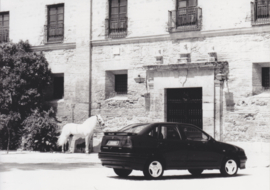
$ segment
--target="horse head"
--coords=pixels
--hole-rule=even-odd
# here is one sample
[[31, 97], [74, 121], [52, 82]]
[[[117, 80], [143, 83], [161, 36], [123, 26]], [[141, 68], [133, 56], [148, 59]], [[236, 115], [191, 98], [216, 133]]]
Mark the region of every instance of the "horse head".
[[97, 116], [96, 114], [97, 120], [100, 126], [104, 126], [105, 124], [105, 123], [101, 116], [98, 114]]

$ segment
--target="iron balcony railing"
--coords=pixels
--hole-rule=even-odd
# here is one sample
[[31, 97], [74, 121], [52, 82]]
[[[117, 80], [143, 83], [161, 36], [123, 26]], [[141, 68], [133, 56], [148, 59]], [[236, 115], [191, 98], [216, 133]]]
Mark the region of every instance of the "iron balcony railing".
[[258, 2], [257, 1], [253, 2], [255, 3], [251, 2], [251, 19], [252, 25], [259, 25], [270, 24], [270, 4], [258, 4]]
[[128, 18], [126, 17], [122, 17], [124, 18], [105, 19], [105, 36], [111, 38], [123, 38], [127, 36], [127, 24]]
[[44, 40], [46, 44], [48, 42], [63, 41], [64, 37], [64, 24], [60, 23], [62, 24], [57, 24], [45, 25], [44, 28]]
[[9, 29], [7, 28], [0, 28], [0, 42], [8, 42], [9, 40]]
[[186, 8], [181, 8], [177, 10], [169, 11], [168, 20], [168, 28], [169, 32], [176, 31], [186, 31], [201, 30], [202, 24], [202, 9], [198, 7], [188, 7]]

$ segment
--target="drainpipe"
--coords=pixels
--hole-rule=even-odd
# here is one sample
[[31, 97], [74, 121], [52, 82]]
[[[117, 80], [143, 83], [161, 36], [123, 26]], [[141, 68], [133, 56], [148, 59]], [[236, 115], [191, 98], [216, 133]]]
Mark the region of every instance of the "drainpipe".
[[89, 44], [89, 65], [90, 63], [89, 68], [89, 113], [88, 115], [90, 118], [91, 114], [91, 109], [92, 105], [91, 102], [92, 98], [91, 100], [92, 90], [92, 14], [93, 16], [92, 9], [92, 0], [90, 0], [90, 22], [89, 20], [90, 27]]

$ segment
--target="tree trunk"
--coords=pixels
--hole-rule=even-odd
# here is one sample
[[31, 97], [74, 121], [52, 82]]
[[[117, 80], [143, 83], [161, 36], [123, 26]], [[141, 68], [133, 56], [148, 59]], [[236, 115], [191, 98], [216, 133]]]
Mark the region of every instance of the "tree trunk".
[[9, 149], [10, 139], [10, 129], [8, 127], [8, 138], [7, 151], [7, 155], [9, 153]]

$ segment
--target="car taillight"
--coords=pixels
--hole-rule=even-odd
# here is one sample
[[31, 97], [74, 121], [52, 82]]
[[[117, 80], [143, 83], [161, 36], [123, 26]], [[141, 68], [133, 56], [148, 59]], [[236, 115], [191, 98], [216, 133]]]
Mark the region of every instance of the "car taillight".
[[132, 147], [132, 142], [130, 138], [131, 137], [127, 137], [127, 138], [124, 143], [123, 147], [133, 148]]

